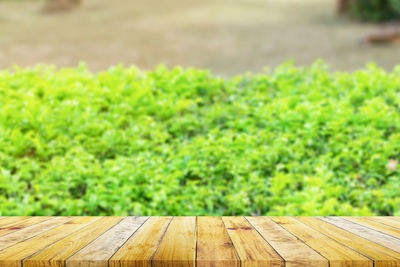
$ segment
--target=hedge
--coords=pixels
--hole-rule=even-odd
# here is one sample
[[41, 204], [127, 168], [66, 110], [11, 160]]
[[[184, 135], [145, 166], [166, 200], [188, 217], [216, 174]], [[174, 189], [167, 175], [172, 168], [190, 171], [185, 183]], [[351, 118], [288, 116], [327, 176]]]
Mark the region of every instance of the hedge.
[[400, 20], [400, 0], [349, 0], [349, 13], [350, 15], [363, 21], [378, 22], [388, 21], [393, 20]]
[[304, 68], [298, 68], [288, 63], [274, 70], [259, 74], [246, 74], [223, 79], [203, 70], [159, 67], [152, 72], [118, 66], [99, 73], [92, 73], [83, 65], [73, 69], [58, 69], [47, 66], [0, 71], [0, 215], [270, 215], [400, 215], [400, 188], [399, 169], [396, 164], [400, 157], [400, 66], [389, 73], [370, 64], [366, 69], [351, 73], [331, 72], [323, 62]]

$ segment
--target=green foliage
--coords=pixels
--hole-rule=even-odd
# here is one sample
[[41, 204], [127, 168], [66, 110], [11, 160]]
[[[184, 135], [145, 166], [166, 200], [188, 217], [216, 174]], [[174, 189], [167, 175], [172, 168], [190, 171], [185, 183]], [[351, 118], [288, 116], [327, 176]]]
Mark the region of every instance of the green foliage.
[[354, 73], [330, 73], [326, 66], [318, 63], [308, 68], [298, 68], [285, 64], [269, 74], [239, 76], [225, 80], [214, 76], [206, 71], [176, 68], [171, 71], [162, 66], [151, 72], [143, 72], [134, 68], [112, 67], [107, 71], [95, 75], [84, 68], [55, 70], [41, 65], [35, 68], [0, 71], [0, 215], [7, 215], [191, 215], [236, 215], [240, 214], [265, 215], [400, 215], [400, 189], [399, 168], [388, 168], [388, 161], [400, 160], [400, 67], [389, 73], [372, 66]]
[[375, 22], [385, 21], [395, 19], [400, 19], [400, 0], [350, 0], [350, 7], [349, 12], [350, 10], [351, 15], [364, 21], [368, 21]]

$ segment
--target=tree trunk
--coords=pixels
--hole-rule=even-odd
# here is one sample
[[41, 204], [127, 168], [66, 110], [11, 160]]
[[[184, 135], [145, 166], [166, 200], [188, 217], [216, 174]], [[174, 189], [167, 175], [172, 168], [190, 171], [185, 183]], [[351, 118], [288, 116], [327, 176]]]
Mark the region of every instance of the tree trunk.
[[60, 12], [69, 11], [76, 8], [81, 4], [82, 0], [47, 0], [44, 7], [44, 12], [49, 13], [55, 13]]
[[347, 12], [350, 6], [350, 1], [352, 0], [337, 0], [337, 11], [339, 14], [343, 14]]

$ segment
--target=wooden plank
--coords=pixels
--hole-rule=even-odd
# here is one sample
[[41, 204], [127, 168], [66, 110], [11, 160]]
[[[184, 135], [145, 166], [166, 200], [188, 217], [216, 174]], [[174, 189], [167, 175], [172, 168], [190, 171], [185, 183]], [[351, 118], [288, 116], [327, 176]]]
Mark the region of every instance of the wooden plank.
[[197, 217], [197, 254], [196, 261], [198, 267], [240, 267], [240, 262], [221, 217]]
[[373, 217], [366, 217], [366, 219], [378, 222], [386, 225], [400, 229], [400, 221], [397, 220], [397, 218], [389, 217], [381, 217], [375, 216]]
[[165, 266], [212, 267], [283, 266], [289, 267], [308, 266], [334, 267], [341, 266], [364, 266], [373, 267], [400, 266], [400, 219], [396, 217], [173, 217], [10, 217], [0, 217], [0, 265], [0, 267], [153, 267]]
[[152, 260], [152, 266], [157, 267], [195, 267], [196, 249], [196, 217], [174, 217], [171, 222], [165, 234], [161, 243]]
[[11, 216], [13, 217], [9, 217], [3, 218], [0, 222], [0, 227], [3, 227], [10, 224], [22, 222], [22, 221], [31, 218], [28, 216]]
[[348, 247], [353, 249], [374, 260], [376, 267], [381, 266], [400, 266], [400, 254], [393, 251], [385, 247], [363, 238], [355, 234], [349, 232], [341, 228], [329, 223], [319, 219], [310, 217], [298, 217], [297, 219], [302, 222], [310, 226], [324, 234], [329, 237], [343, 244]]
[[171, 221], [172, 217], [150, 217], [128, 240], [115, 254], [109, 261], [109, 267], [151, 267], [151, 259], [159, 246], [164, 235]]
[[98, 220], [88, 226], [83, 228], [42, 250], [23, 260], [23, 267], [65, 267], [65, 261], [92, 241], [97, 238], [122, 220], [125, 217], [118, 217], [105, 217]]
[[285, 261], [285, 267], [313, 266], [318, 267], [328, 267], [329, 265], [328, 260], [323, 257], [314, 250], [302, 242], [278, 224], [267, 217], [245, 217], [261, 235], [277, 252]]
[[69, 221], [73, 220], [73, 217], [58, 217], [30, 226], [16, 232], [10, 233], [1, 237], [0, 238], [0, 250], [3, 250], [16, 244], [23, 241], [45, 232], [51, 229], [61, 225]]
[[[59, 217], [59, 219], [65, 219], [65, 223], [57, 227], [35, 236], [22, 242], [16, 244], [5, 249], [0, 252], [0, 267], [22, 267], [22, 260], [37, 252], [46, 247], [59, 240], [101, 218], [98, 217], [83, 217], [77, 218], [71, 221], [71, 218]], [[2, 237], [7, 237], [7, 235]]]
[[256, 267], [261, 266], [265, 267], [272, 266], [284, 266], [284, 261], [277, 253], [251, 225], [244, 217], [222, 217], [224, 224], [241, 261], [241, 266], [246, 267]]
[[396, 228], [391, 226], [370, 220], [364, 217], [345, 217], [345, 219], [353, 222], [367, 227], [384, 233], [397, 238], [400, 239], [400, 228]]
[[357, 252], [350, 249], [309, 226], [302, 223], [291, 217], [271, 217], [273, 221], [277, 222], [279, 224], [284, 228], [301, 240], [320, 254], [329, 260], [330, 267], [342, 267], [347, 266], [362, 267], [366, 266], [373, 267], [373, 261]]
[[23, 220], [9, 224], [1, 226], [0, 229], [0, 236], [2, 236], [25, 228], [38, 223], [51, 219], [51, 217], [48, 217], [45, 216], [41, 217], [33, 217]]
[[400, 239], [395, 238], [391, 236], [374, 230], [364, 226], [349, 221], [339, 217], [318, 217], [322, 220], [332, 224], [347, 231], [371, 241], [393, 250], [399, 253], [398, 255], [400, 260]]
[[130, 216], [125, 218], [111, 229], [99, 237], [94, 241], [71, 257], [66, 262], [66, 267], [108, 267], [108, 261], [132, 235], [149, 217], [144, 217]]

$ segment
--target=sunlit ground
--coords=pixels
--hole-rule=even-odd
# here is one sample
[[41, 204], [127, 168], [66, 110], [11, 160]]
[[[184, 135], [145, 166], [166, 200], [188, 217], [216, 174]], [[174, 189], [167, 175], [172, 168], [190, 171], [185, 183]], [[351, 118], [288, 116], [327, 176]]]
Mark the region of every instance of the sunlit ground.
[[308, 65], [320, 58], [324, 59], [336, 69], [343, 70], [352, 70], [363, 67], [371, 60], [388, 69], [400, 62], [400, 46], [390, 46], [376, 47], [361, 45], [361, 39], [368, 33], [374, 32], [379, 26], [359, 24], [335, 17], [333, 0], [137, 0], [84, 0], [84, 5], [78, 10], [67, 14], [47, 15], [39, 13], [41, 1], [8, 1], [0, 0], [0, 68], [7, 68], [14, 64], [26, 66], [42, 63], [56, 64], [60, 66], [75, 66], [81, 61], [85, 61], [92, 70], [104, 69], [115, 64], [136, 65], [145, 69], [150, 69], [161, 63], [171, 66], [180, 65], [211, 69], [215, 74], [230, 75], [248, 71], [259, 72], [266, 66], [273, 67], [292, 59], [299, 65]]

